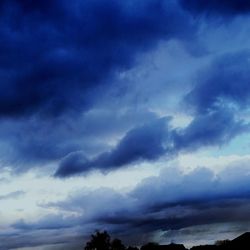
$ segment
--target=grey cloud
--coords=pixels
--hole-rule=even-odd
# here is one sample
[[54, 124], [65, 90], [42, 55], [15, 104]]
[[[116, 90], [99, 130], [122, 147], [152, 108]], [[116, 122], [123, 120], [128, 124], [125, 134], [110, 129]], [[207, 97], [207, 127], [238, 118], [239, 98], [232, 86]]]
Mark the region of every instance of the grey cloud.
[[193, 119], [190, 124], [185, 127], [180, 129], [171, 127], [168, 123], [171, 118], [159, 118], [142, 126], [136, 127], [127, 132], [124, 137], [120, 140], [114, 148], [109, 151], [103, 152], [92, 159], [88, 159], [83, 152], [74, 152], [70, 154], [62, 160], [55, 174], [56, 177], [63, 178], [82, 173], [87, 173], [95, 169], [103, 171], [104, 173], [112, 170], [121, 168], [133, 163], [143, 161], [155, 161], [164, 155], [171, 158], [183, 152], [198, 150], [203, 147], [222, 145], [229, 142], [233, 138], [242, 133], [249, 132], [249, 124], [243, 120], [236, 117], [234, 113], [229, 109], [223, 108], [210, 112], [196, 115]]
[[23, 196], [24, 194], [25, 196], [25, 192], [23, 191], [13, 191], [15, 192], [11, 192], [9, 193], [4, 195], [0, 195], [0, 201], [2, 200], [13, 199], [17, 199]]
[[57, 161], [74, 151], [83, 151], [89, 156], [94, 155], [110, 148], [107, 140], [112, 137], [116, 140], [130, 128], [136, 125], [141, 125], [146, 122], [154, 121], [157, 115], [147, 110], [139, 110], [135, 111], [130, 109], [123, 109], [122, 114], [118, 106], [117, 110], [110, 111], [105, 109], [94, 109], [77, 117], [63, 116], [51, 119], [50, 121], [46, 120], [42, 121], [36, 118], [22, 119], [18, 121], [8, 120], [2, 121], [0, 128], [1, 148], [0, 155], [3, 167], [11, 165], [13, 172], [18, 173], [26, 171], [31, 168], [36, 167], [43, 166], [54, 161]]
[[133, 129], [127, 132], [125, 136], [121, 139], [114, 149], [108, 152], [105, 152], [99, 155], [95, 159], [89, 160], [81, 153], [77, 153], [71, 154], [62, 161], [55, 175], [59, 177], [66, 177], [75, 174], [83, 172], [87, 172], [93, 169], [99, 169], [105, 172], [126, 165], [142, 160], [146, 160], [151, 161], [155, 160], [169, 151], [167, 143], [168, 143], [168, 118], [163, 118], [157, 119], [155, 121]]
[[[129, 193], [123, 195], [111, 189], [105, 189], [83, 194], [79, 193], [69, 197], [68, 200], [57, 203], [51, 203], [46, 205], [72, 211], [85, 211], [81, 217], [83, 221], [89, 219], [98, 223], [111, 225], [117, 229], [126, 227], [129, 231], [138, 228], [142, 231], [147, 231], [161, 229], [178, 229], [189, 226], [213, 223], [245, 220], [249, 215], [250, 198], [249, 194], [250, 190], [247, 184], [249, 181], [249, 166], [242, 166], [238, 163], [233, 167], [229, 167], [215, 175], [211, 170], [204, 168], [197, 169], [185, 175], [175, 168], [166, 168], [159, 176], [147, 178]], [[108, 204], [108, 206], [100, 206], [100, 204]]]

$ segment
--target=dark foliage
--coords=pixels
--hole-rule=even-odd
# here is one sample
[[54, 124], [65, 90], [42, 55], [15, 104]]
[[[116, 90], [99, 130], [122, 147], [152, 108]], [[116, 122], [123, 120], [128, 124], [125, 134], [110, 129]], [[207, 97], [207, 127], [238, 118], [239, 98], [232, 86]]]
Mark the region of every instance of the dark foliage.
[[130, 246], [126, 249], [129, 250], [138, 250], [140, 249], [136, 247], [132, 247]]
[[[110, 235], [105, 231], [102, 232], [96, 231], [96, 233], [92, 235], [90, 241], [86, 242], [85, 250], [139, 250], [139, 248], [130, 246], [126, 248], [120, 239], [115, 239], [111, 241]], [[189, 250], [198, 250], [202, 249], [207, 250], [231, 250], [235, 249], [248, 250], [250, 249], [250, 233], [245, 233], [231, 241], [229, 240], [222, 240], [216, 241], [214, 245], [208, 245], [194, 246]], [[140, 247], [140, 250], [184, 250], [186, 249], [183, 244], [178, 244], [160, 245], [154, 242], [150, 242]]]
[[142, 250], [157, 250], [158, 248], [158, 244], [154, 242], [149, 242], [151, 243], [148, 243], [142, 246], [141, 249]]
[[[91, 240], [86, 243], [85, 250], [126, 250], [126, 247], [125, 247], [120, 239], [115, 239], [111, 241], [111, 237], [110, 236], [106, 231], [100, 232], [101, 231], [96, 231], [96, 233], [92, 235], [91, 236]], [[133, 250], [137, 250], [137, 248], [136, 248], [131, 247], [127, 249]]]
[[106, 231], [102, 232], [97, 231], [95, 234], [91, 235], [91, 239], [90, 241], [86, 243], [85, 250], [110, 250], [110, 237], [108, 233]]

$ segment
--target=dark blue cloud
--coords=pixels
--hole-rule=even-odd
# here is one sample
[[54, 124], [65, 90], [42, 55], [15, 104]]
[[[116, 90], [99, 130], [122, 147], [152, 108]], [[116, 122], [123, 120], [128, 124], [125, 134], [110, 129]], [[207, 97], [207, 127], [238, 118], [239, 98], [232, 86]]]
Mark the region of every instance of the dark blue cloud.
[[221, 145], [227, 143], [233, 138], [241, 133], [246, 132], [250, 130], [249, 124], [245, 123], [241, 120], [237, 120], [234, 115], [231, 111], [226, 109], [222, 109], [211, 112], [207, 114], [203, 114], [197, 115], [189, 125], [184, 129], [178, 131], [174, 133], [174, 137], [175, 149], [178, 151], [191, 151], [196, 150], [202, 147], [207, 146]]
[[185, 97], [186, 103], [188, 103], [190, 108], [193, 108], [196, 112], [200, 113], [204, 113], [222, 108], [225, 106], [235, 106], [239, 108], [245, 108], [249, 105], [250, 89], [249, 81], [250, 77], [249, 69], [250, 67], [250, 62], [249, 60], [250, 56], [249, 51], [243, 51], [235, 53], [223, 55], [214, 60], [214, 62], [205, 70], [198, 75], [197, 79], [197, 83], [187, 96]]
[[213, 0], [180, 0], [180, 1], [184, 8], [185, 8], [195, 14], [209, 14], [207, 15], [214, 14], [224, 15], [227, 16], [241, 14], [246, 14], [250, 12], [250, 1], [248, 0], [219, 0], [221, 1]]
[[249, 70], [250, 66], [249, 61], [249, 51], [235, 52], [237, 53], [223, 55], [218, 57], [204, 70], [198, 73], [196, 79], [196, 83], [189, 93], [185, 96], [182, 104], [188, 108], [188, 112], [193, 114], [194, 118], [190, 124], [185, 128], [176, 132], [174, 136], [175, 146], [178, 150], [194, 150], [204, 146], [209, 146], [227, 143], [238, 134], [249, 131], [249, 124], [240, 113], [248, 109], [249, 105], [250, 90], [249, 83]]
[[82, 151], [89, 157], [111, 149], [108, 139], [113, 137], [116, 138], [126, 133], [127, 130], [131, 129], [135, 126], [141, 126], [145, 123], [153, 121], [158, 118], [155, 113], [144, 110], [139, 110], [123, 109], [121, 114], [118, 106], [118, 110], [94, 109], [77, 117], [65, 115], [51, 119], [29, 118], [15, 120], [11, 119], [2, 120], [0, 127], [0, 133], [1, 145], [0, 156], [3, 167], [11, 165], [11, 170], [16, 173], [22, 173], [35, 166], [40, 167], [45, 165], [51, 162], [60, 160], [69, 154], [76, 151]]
[[249, 131], [249, 124], [235, 117], [234, 113], [227, 109], [215, 110], [217, 111], [197, 115], [187, 127], [180, 129], [172, 128], [166, 124], [166, 118], [158, 119], [146, 125], [137, 127], [129, 131], [118, 143], [112, 150], [100, 154], [96, 157], [92, 159], [88, 159], [83, 152], [78, 151], [71, 153], [62, 160], [54, 176], [65, 178], [75, 174], [86, 173], [95, 169], [106, 172], [126, 166], [136, 162], [145, 161], [154, 161], [165, 155], [171, 158], [182, 152], [190, 151], [194, 151], [204, 147], [221, 145], [227, 143], [233, 138], [242, 133]]
[[55, 176], [60, 177], [64, 177], [73, 175], [79, 173], [83, 172], [88, 171], [93, 168], [92, 166], [92, 162], [90, 162], [88, 158], [81, 152], [74, 152], [65, 157], [61, 162], [55, 174]]
[[133, 64], [136, 55], [153, 47], [160, 39], [184, 38], [188, 36], [191, 25], [185, 14], [180, 10], [174, 1], [139, 1], [141, 0], [123, 2], [111, 0], [99, 1], [27, 1], [11, 0], [13, 1], [1, 1], [0, 35], [2, 40], [1, 44], [0, 75], [1, 79], [0, 90], [0, 116], [18, 116], [37, 113], [49, 115], [58, 115], [66, 110], [77, 111], [88, 108], [96, 96], [91, 90], [98, 86], [102, 86], [119, 71], [130, 68]]
[[249, 124], [236, 114], [239, 109], [247, 108], [249, 104], [249, 95], [250, 91], [248, 82], [250, 77], [249, 72], [249, 52], [238, 52], [240, 53], [229, 54], [219, 57], [205, 70], [201, 72], [197, 78], [197, 83], [188, 94], [184, 97], [184, 104], [193, 112], [194, 117], [190, 124], [186, 127], [181, 129], [175, 128], [168, 128], [162, 125], [162, 119], [147, 126], [135, 128], [128, 132], [112, 151], [108, 151], [98, 155], [96, 158], [89, 160], [81, 153], [73, 153], [67, 156], [61, 163], [55, 175], [61, 177], [66, 177], [71, 175], [96, 169], [107, 171], [125, 166], [140, 160], [147, 161], [155, 160], [164, 155], [174, 156], [181, 152], [197, 150], [203, 147], [221, 145], [226, 143], [239, 134], [249, 131]]
[[120, 141], [112, 151], [103, 153], [91, 160], [88, 160], [81, 152], [77, 152], [69, 155], [62, 161], [55, 175], [59, 177], [66, 177], [75, 174], [83, 172], [87, 172], [93, 169], [98, 169], [104, 171], [109, 171], [112, 169], [118, 168], [141, 160], [146, 160], [150, 161], [155, 160], [165, 154], [169, 151], [167, 143], [168, 143], [168, 136], [167, 119], [163, 118], [155, 121], [151, 123], [133, 129], [126, 133], [126, 134]]
[[[194, 28], [189, 16], [179, 7], [177, 2], [172, 0], [158, 1], [149, 0], [123, 1], [110, 0], [100, 1], [96, 0], [86, 1], [75, 0], [71, 1], [58, 1], [5, 0], [0, 2], [0, 32], [1, 42], [0, 51], [1, 55], [0, 62], [0, 117], [3, 122], [1, 135], [2, 149], [0, 153], [4, 165], [19, 165], [19, 169], [25, 170], [31, 165], [35, 166], [58, 160], [75, 151], [82, 150], [90, 157], [88, 148], [105, 148], [98, 145], [93, 146], [95, 138], [90, 140], [87, 132], [80, 130], [90, 124], [85, 119], [72, 125], [71, 119], [76, 117], [90, 109], [108, 88], [114, 86], [118, 74], [133, 67], [137, 56], [156, 47], [159, 41], [175, 39], [187, 40]], [[137, 125], [137, 121], [125, 129], [128, 130]], [[97, 123], [104, 123], [100, 119]], [[105, 130], [106, 126], [98, 130]]]
[[[185, 98], [189, 108], [195, 110], [194, 120], [187, 128], [166, 130], [155, 124], [149, 130], [138, 122], [127, 126], [110, 122], [113, 118], [107, 118], [110, 125], [120, 132], [118, 136], [124, 136], [112, 150], [107, 144], [102, 146], [97, 137], [105, 131], [112, 130], [106, 126], [89, 125], [88, 118], [78, 120], [73, 116], [89, 109], [109, 86], [114, 86], [116, 77], [121, 72], [133, 67], [137, 56], [155, 47], [162, 40], [180, 39], [192, 43], [196, 28], [189, 14], [181, 9], [177, 1], [168, 0], [164, 1], [140, 0], [123, 2], [113, 0], [95, 1], [24, 1], [12, 0], [0, 2], [0, 34], [2, 41], [0, 48], [1, 57], [0, 62], [0, 117], [9, 117], [1, 126], [1, 159], [4, 164], [19, 165], [19, 171], [28, 169], [31, 165], [36, 166], [50, 162], [62, 160], [59, 168], [56, 173], [57, 176], [66, 176], [95, 169], [104, 171], [125, 166], [143, 160], [153, 161], [166, 154], [173, 155], [177, 154], [182, 150], [190, 150], [199, 147], [224, 143], [243, 131], [244, 124], [234, 116], [230, 109], [220, 107], [226, 103], [231, 103], [240, 106], [248, 105], [248, 63], [247, 53], [228, 55], [214, 63]], [[103, 124], [105, 119], [101, 117], [93, 122]], [[236, 81], [242, 83], [236, 88]], [[223, 122], [227, 122], [227, 127], [223, 127]], [[206, 127], [210, 122], [211, 128]]]
[[[70, 153], [73, 150], [77, 150], [79, 147], [76, 141], [74, 141], [75, 135], [74, 131], [70, 130], [66, 120], [62, 119], [54, 119], [49, 122], [42, 121], [35, 119], [25, 119], [17, 121], [3, 120], [1, 123], [1, 133], [0, 131], [1, 145], [0, 156], [3, 168], [4, 167], [11, 165], [11, 170], [16, 173], [27, 171], [30, 168], [43, 165], [62, 157], [66, 154]], [[69, 139], [65, 143], [65, 136]], [[53, 129], [57, 127], [56, 131]]]

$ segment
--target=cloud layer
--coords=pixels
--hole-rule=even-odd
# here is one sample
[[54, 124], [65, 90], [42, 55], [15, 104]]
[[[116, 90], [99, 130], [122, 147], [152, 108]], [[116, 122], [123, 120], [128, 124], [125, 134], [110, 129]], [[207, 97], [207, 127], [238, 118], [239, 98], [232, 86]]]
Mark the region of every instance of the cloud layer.
[[[193, 170], [192, 160], [197, 152], [207, 157], [224, 155], [217, 161], [229, 161], [249, 152], [249, 124], [250, 72], [249, 20], [250, 2], [241, 0], [216, 1], [180, 0], [84, 0], [44, 0], [2, 0], [0, 4], [0, 160], [1, 177], [0, 214], [4, 224], [0, 228], [0, 248], [9, 249], [17, 247], [47, 245], [72, 243], [76, 236], [82, 235], [83, 239], [97, 228], [109, 230], [129, 242], [137, 240], [139, 244], [152, 239], [161, 232], [166, 235], [189, 228], [207, 227], [209, 231], [216, 224], [249, 223], [249, 165], [245, 162], [237, 162], [223, 170], [199, 167]], [[169, 166], [171, 160], [180, 158], [186, 154], [193, 154], [183, 172], [177, 167], [167, 167], [158, 174], [163, 165]], [[50, 191], [40, 189], [40, 178], [43, 185], [51, 184]], [[125, 175], [130, 186], [121, 191], [117, 188], [126, 184]], [[102, 187], [102, 179], [109, 188]], [[140, 182], [144, 177], [154, 175]]]
[[248, 164], [241, 162], [235, 162], [217, 174], [206, 168], [199, 168], [187, 173], [183, 173], [176, 167], [165, 168], [158, 176], [146, 178], [131, 191], [125, 193], [121, 193], [109, 188], [102, 188], [90, 191], [83, 190], [73, 193], [65, 200], [57, 202], [51, 202], [43, 205], [44, 207], [56, 209], [68, 216], [53, 215], [46, 217], [39, 221], [31, 223], [27, 223], [23, 221], [12, 224], [14, 228], [25, 231], [42, 229], [47, 230], [54, 230], [57, 228], [73, 228], [77, 226], [84, 226], [82, 233], [83, 235], [89, 233], [94, 228], [107, 229], [114, 233], [129, 240], [123, 232], [128, 231], [140, 239], [138, 233], [147, 235], [149, 232], [152, 236], [155, 231], [160, 230], [164, 231], [171, 230], [178, 230], [186, 227], [212, 224], [219, 223], [240, 223], [249, 217], [249, 178], [250, 174]]
[[[100, 96], [107, 91], [124, 87], [120, 75], [125, 74], [136, 65], [138, 57], [156, 48], [160, 41], [180, 41], [185, 48], [188, 49], [193, 41], [198, 47], [200, 42], [197, 38], [199, 33], [198, 25], [185, 9], [187, 3], [169, 0], [163, 1], [137, 1], [122, 3], [115, 1], [87, 1], [83, 2], [76, 0], [69, 3], [65, 1], [42, 2], [18, 1], [1, 1], [0, 32], [3, 38], [1, 49], [3, 54], [0, 64], [2, 82], [0, 86], [0, 114], [2, 118], [0, 138], [2, 142], [0, 155], [4, 166], [8, 166], [12, 171], [17, 173], [26, 171], [31, 168], [52, 163], [60, 162], [54, 176], [63, 177], [98, 169], [104, 172], [142, 161], [154, 161], [164, 155], [172, 157], [184, 151], [197, 150], [204, 146], [214, 146], [226, 143], [239, 134], [248, 130], [247, 122], [235, 113], [242, 108], [247, 109], [249, 93], [248, 86], [249, 51], [244, 51], [219, 55], [198, 74], [196, 84], [191, 84], [188, 93], [178, 101], [186, 113], [192, 113], [192, 123], [181, 129], [160, 125], [162, 116], [151, 111], [149, 107], [130, 112], [133, 117], [121, 119], [111, 128], [107, 126], [97, 126], [98, 123], [105, 123], [105, 119], [113, 119], [104, 115], [110, 108], [107, 100], [102, 100], [103, 110], [95, 120], [89, 114], [94, 110]], [[220, 4], [204, 2], [200, 5], [195, 0], [187, 6], [200, 11], [211, 8], [220, 9]], [[124, 102], [114, 113], [118, 118], [128, 106], [139, 106], [143, 104], [134, 104], [122, 94], [113, 98], [124, 98]], [[230, 0], [223, 8], [243, 9], [247, 11], [247, 7]], [[125, 84], [128, 95], [134, 89]], [[144, 116], [142, 122], [136, 121], [138, 114]], [[124, 125], [125, 119], [132, 119], [128, 127]], [[109, 134], [119, 132], [114, 140]], [[98, 138], [102, 130], [103, 137]], [[180, 88], [172, 84], [172, 88]], [[152, 116], [156, 121], [152, 123]]]
[[177, 8], [174, 1], [130, 1], [126, 2], [112, 1], [81, 1], [75, 0], [70, 2], [66, 1], [35, 1], [1, 1], [0, 33], [2, 38], [1, 52], [2, 56], [0, 61], [2, 82], [0, 92], [1, 92], [0, 117], [14, 117], [28, 114], [57, 115], [67, 110], [78, 111], [89, 108], [96, 94], [91, 91], [98, 86], [102, 86], [120, 71], [130, 68], [133, 64], [136, 55], [155, 46], [160, 39], [170, 39], [184, 36], [190, 28], [183, 12]]
[[247, 0], [224, 0], [220, 1], [212, 0], [205, 0], [201, 1], [197, 0], [190, 0], [192, 1], [186, 0], [180, 0], [181, 4], [187, 9], [193, 13], [196, 14], [205, 14], [209, 15], [214, 14], [225, 16], [231, 16], [249, 13], [250, 9], [250, 2]]

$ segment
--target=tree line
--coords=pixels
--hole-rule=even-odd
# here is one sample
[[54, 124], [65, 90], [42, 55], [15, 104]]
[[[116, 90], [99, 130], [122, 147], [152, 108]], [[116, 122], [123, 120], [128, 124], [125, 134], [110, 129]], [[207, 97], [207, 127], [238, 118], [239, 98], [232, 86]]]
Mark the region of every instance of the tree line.
[[[112, 240], [110, 236], [107, 231], [99, 232], [101, 231], [97, 231], [91, 235], [90, 240], [85, 244], [84, 250], [185, 250], [186, 248], [181, 244], [174, 244], [174, 243], [167, 245], [159, 245], [158, 243], [150, 242], [140, 247], [140, 249], [136, 246], [131, 246], [127, 247], [123, 244], [121, 240], [117, 238], [113, 239]], [[218, 241], [213, 245], [194, 246], [189, 250], [200, 250], [204, 249], [209, 250], [209, 249], [214, 250], [212, 249], [221, 250], [250, 250], [250, 233], [247, 232], [243, 234], [231, 241], [229, 240], [224, 240]]]

